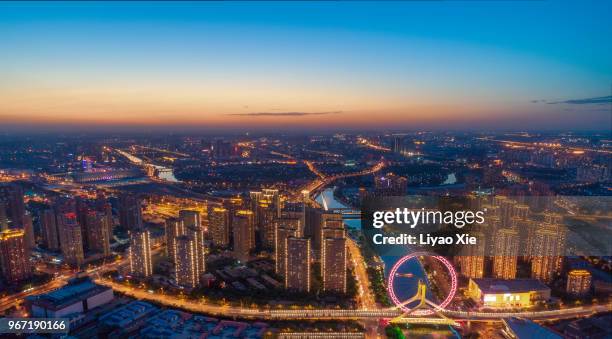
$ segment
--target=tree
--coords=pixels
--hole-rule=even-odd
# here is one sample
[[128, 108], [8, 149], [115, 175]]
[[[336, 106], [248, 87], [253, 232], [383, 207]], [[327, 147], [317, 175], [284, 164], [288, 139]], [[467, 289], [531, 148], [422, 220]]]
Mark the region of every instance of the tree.
[[385, 329], [385, 333], [387, 336], [387, 338], [398, 339], [405, 339], [405, 337], [402, 331], [398, 326], [394, 325], [388, 325]]

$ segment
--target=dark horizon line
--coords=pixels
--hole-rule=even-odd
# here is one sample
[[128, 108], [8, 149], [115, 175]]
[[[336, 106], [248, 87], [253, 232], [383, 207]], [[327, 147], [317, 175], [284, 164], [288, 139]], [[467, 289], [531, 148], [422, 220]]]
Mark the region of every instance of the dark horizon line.
[[231, 127], [193, 127], [177, 128], [120, 126], [110, 127], [73, 126], [72, 128], [30, 128], [18, 128], [0, 129], [0, 136], [77, 136], [81, 135], [98, 136], [123, 136], [127, 135], [138, 136], [144, 136], [154, 134], [184, 136], [243, 136], [247, 135], [252, 136], [286, 135], [295, 136], [304, 135], [308, 136], [325, 135], [340, 133], [352, 134], [409, 133], [425, 132], [430, 133], [455, 133], [488, 134], [517, 133], [524, 132], [528, 133], [551, 134], [569, 133], [580, 135], [594, 135], [603, 134], [607, 137], [612, 138], [612, 128], [593, 129], [579, 128], [570, 129], [562, 128], [539, 128], [535, 127], [527, 128], [446, 128], [439, 127], [407, 128], [396, 127], [392, 128], [379, 127], [361, 128], [348, 127], [298, 128], [256, 128], [252, 129]]

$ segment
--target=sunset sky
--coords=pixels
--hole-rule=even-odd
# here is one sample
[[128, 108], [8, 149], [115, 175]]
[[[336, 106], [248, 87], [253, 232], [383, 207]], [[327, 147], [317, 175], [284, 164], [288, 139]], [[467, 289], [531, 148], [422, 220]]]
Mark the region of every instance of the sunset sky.
[[25, 129], [128, 127], [182, 128], [291, 129], [371, 128], [492, 129], [552, 129], [601, 130], [610, 128], [612, 110], [612, 1], [536, 1], [348, 2], [210, 2], [166, 3], [162, 2], [108, 3], [0, 2], [0, 130]]

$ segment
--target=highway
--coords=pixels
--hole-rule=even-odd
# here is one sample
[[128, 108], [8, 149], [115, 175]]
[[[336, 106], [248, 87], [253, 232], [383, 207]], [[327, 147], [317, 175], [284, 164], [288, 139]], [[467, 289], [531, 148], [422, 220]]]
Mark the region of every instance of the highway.
[[336, 180], [344, 178], [360, 176], [366, 175], [373, 174], [379, 171], [385, 167], [385, 162], [382, 160], [378, 162], [378, 163], [371, 167], [358, 172], [353, 172], [349, 173], [339, 174], [328, 176], [324, 174], [317, 169], [312, 162], [308, 161], [305, 162], [307, 166], [318, 178], [309, 183], [298, 192], [308, 192], [309, 196], [313, 196], [320, 190], [329, 184]]
[[[110, 287], [114, 290], [135, 298], [178, 308], [193, 312], [198, 312], [211, 315], [244, 318], [253, 318], [263, 320], [358, 320], [395, 318], [403, 313], [394, 307], [389, 308], [359, 309], [275, 309], [249, 308], [227, 305], [219, 305], [196, 300], [191, 300], [167, 294], [151, 293], [143, 289], [128, 286], [105, 279], [97, 278], [96, 283]], [[612, 303], [604, 305], [596, 305], [545, 311], [501, 312], [473, 312], [450, 310], [442, 310], [441, 313], [457, 321], [476, 321], [480, 320], [493, 321], [499, 321], [503, 318], [512, 317], [519, 317], [540, 320], [552, 320], [592, 315], [592, 314], [612, 311]], [[418, 317], [415, 321], [419, 323], [435, 324], [439, 318], [433, 317]]]

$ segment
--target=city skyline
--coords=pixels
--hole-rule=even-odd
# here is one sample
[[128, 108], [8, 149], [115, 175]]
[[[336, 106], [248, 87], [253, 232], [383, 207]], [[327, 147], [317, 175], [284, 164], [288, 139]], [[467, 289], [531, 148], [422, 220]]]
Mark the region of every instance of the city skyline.
[[612, 48], [603, 43], [612, 32], [607, 22], [610, 3], [529, 2], [439, 3], [403, 2], [380, 5], [372, 3], [161, 3], [7, 3], [0, 4], [0, 43], [6, 46], [0, 66], [0, 123], [2, 131], [138, 130], [269, 131], [385, 129], [512, 130], [609, 130], [611, 119]]

